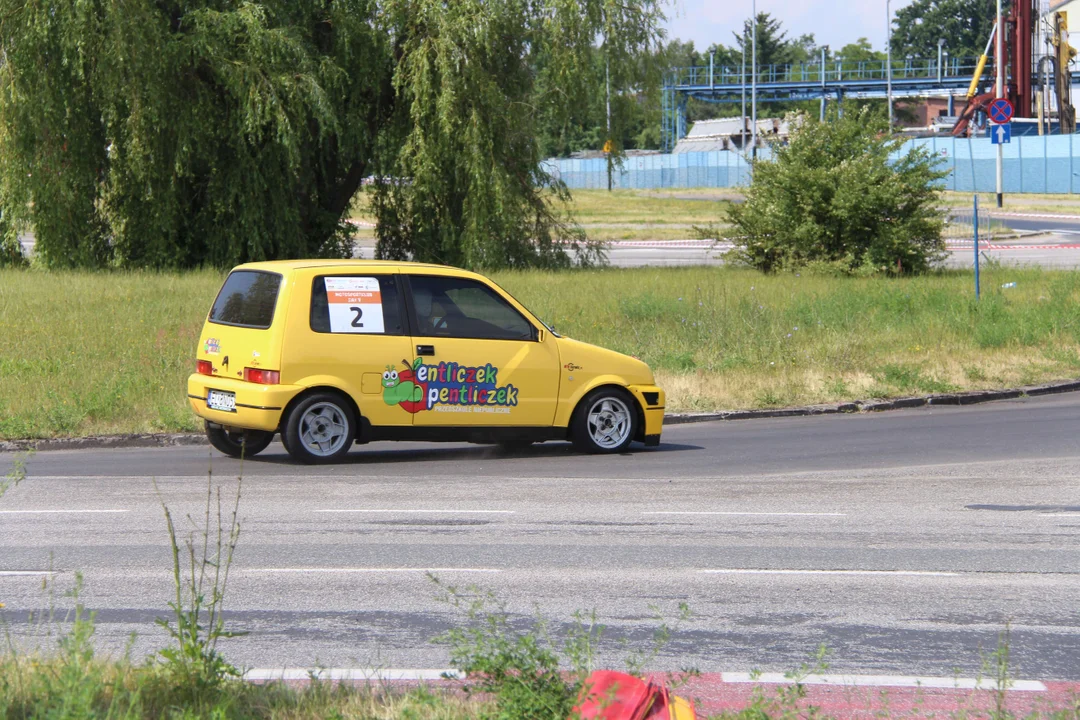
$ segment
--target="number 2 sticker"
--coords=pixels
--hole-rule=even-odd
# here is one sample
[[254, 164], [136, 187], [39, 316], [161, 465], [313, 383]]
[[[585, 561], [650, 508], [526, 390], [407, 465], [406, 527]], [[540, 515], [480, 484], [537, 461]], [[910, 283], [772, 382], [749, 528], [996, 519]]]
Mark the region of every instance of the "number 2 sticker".
[[326, 277], [325, 282], [331, 333], [384, 333], [384, 320], [379, 279], [372, 277]]

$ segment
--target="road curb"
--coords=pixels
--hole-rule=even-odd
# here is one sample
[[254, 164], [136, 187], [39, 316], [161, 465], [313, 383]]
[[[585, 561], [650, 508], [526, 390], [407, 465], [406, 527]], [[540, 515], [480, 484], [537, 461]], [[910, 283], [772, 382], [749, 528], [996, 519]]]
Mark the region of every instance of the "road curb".
[[849, 402], [832, 405], [819, 405], [791, 408], [727, 411], [704, 413], [681, 413], [665, 415], [664, 425], [673, 425], [703, 422], [842, 414], [877, 412], [931, 406], [943, 406], [970, 405], [996, 401], [1080, 391], [1080, 381], [1063, 381], [1054, 383], [1011, 389], [974, 391], [936, 394], [880, 400], [870, 400]]
[[[879, 412], [928, 406], [956, 406], [1080, 391], [1080, 379], [1013, 389], [976, 391], [936, 394], [880, 400], [870, 400], [799, 407], [752, 410], [738, 410], [700, 413], [677, 413], [665, 415], [664, 424], [669, 425], [709, 422]], [[205, 435], [198, 433], [148, 433], [121, 435], [0, 441], [0, 452], [13, 452], [84, 449], [198, 446], [207, 444]]]
[[55, 438], [0, 441], [0, 452], [13, 452], [85, 449], [166, 447], [204, 445], [208, 444], [205, 435], [197, 433], [148, 433], [104, 436], [93, 436], [77, 438]]

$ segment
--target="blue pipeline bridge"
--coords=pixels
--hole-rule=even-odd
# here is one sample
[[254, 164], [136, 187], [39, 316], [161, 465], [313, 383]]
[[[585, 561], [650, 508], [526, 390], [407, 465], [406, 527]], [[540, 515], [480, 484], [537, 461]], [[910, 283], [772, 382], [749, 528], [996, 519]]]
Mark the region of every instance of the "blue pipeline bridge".
[[[760, 67], [757, 74], [757, 99], [761, 102], [856, 98], [886, 98], [888, 85], [888, 64], [884, 61], [827, 61]], [[676, 69], [667, 75], [663, 87], [663, 106], [662, 133], [663, 149], [668, 153], [687, 132], [686, 111], [687, 99], [691, 97], [710, 103], [739, 103], [744, 92], [749, 105], [751, 90], [751, 75], [740, 68], [703, 66]], [[978, 58], [944, 58], [940, 60], [902, 59], [891, 62], [893, 96], [897, 98], [962, 95], [968, 89], [978, 64]], [[993, 66], [989, 64], [983, 78], [988, 84], [993, 77]], [[1080, 79], [1078, 72], [1073, 82]]]

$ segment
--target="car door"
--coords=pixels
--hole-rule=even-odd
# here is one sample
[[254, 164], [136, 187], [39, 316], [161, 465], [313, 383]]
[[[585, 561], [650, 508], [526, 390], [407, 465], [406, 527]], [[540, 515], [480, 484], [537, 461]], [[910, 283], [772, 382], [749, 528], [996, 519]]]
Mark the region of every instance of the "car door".
[[328, 384], [340, 387], [351, 395], [363, 417], [375, 426], [412, 426], [412, 411], [402, 403], [412, 401], [416, 393], [409, 368], [413, 353], [397, 274], [361, 268], [332, 269], [311, 270], [296, 281], [310, 290], [310, 302], [294, 302], [296, 317], [290, 319], [289, 341], [284, 348], [284, 366], [290, 367], [291, 381], [307, 384]]
[[560, 379], [557, 341], [535, 325], [493, 286], [472, 278], [440, 275], [409, 274], [407, 282], [415, 356], [413, 370], [423, 398], [423, 406], [414, 416], [415, 427], [458, 426], [540, 427], [553, 425]]

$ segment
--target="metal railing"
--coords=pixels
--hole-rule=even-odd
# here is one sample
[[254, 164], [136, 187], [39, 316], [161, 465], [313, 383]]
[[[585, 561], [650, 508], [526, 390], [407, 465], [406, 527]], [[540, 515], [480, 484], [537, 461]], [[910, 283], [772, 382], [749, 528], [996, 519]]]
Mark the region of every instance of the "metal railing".
[[[829, 61], [823, 65], [819, 62], [765, 66], [758, 69], [758, 84], [815, 83], [839, 83], [847, 81], [887, 80], [889, 63], [883, 61]], [[978, 58], [946, 58], [939, 67], [937, 59], [896, 59], [891, 63], [893, 81], [913, 80], [964, 79], [970, 80], [978, 64]], [[711, 69], [707, 66], [676, 68], [668, 75], [665, 85], [674, 89], [741, 85], [745, 79], [741, 67], [716, 66]], [[748, 86], [752, 78], [748, 70], [745, 80]]]

